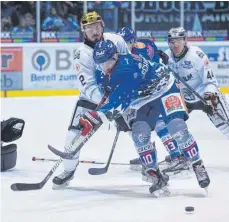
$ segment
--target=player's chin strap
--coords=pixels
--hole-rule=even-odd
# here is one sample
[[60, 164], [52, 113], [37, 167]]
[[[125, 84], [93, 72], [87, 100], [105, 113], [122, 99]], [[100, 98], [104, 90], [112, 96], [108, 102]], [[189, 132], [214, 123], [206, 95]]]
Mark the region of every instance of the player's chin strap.
[[[169, 69], [175, 77], [177, 79], [185, 85], [195, 96], [199, 98], [201, 102], [205, 105], [208, 105], [202, 96], [198, 94], [195, 90], [180, 77], [178, 73], [174, 72], [170, 67], [168, 67]], [[216, 115], [225, 123], [229, 125], [229, 120], [226, 120], [222, 115], [217, 112], [214, 114]]]

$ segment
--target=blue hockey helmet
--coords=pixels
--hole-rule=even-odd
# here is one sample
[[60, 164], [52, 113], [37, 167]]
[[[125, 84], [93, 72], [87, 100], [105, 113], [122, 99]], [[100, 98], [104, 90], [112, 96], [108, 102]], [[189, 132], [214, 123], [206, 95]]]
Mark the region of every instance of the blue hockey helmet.
[[96, 64], [99, 64], [104, 63], [111, 59], [113, 57], [116, 52], [117, 54], [117, 48], [112, 41], [108, 40], [104, 40], [106, 41], [97, 42], [94, 48], [93, 54], [93, 58]]
[[123, 37], [123, 38], [126, 42], [127, 43], [132, 43], [136, 41], [136, 36], [135, 32], [132, 28], [126, 27], [122, 27], [124, 28], [119, 29], [116, 34], [117, 34]]

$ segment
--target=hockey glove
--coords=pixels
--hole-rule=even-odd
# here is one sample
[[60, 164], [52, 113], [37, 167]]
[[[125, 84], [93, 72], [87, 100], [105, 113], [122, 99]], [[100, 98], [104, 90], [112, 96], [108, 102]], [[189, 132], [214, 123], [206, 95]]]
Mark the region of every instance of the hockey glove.
[[162, 60], [163, 64], [167, 65], [169, 60], [169, 56], [164, 52], [161, 50], [157, 50], [158, 55], [159, 55]]
[[79, 120], [79, 126], [78, 124], [80, 131], [81, 129], [81, 135], [84, 136], [85, 136], [90, 133], [93, 129], [94, 128], [97, 126], [103, 125], [101, 124], [103, 123], [97, 112], [93, 111], [89, 111], [91, 112], [86, 112]]
[[107, 111], [106, 116], [109, 121], [113, 121], [114, 120], [116, 124], [117, 129], [121, 130], [119, 131], [123, 131], [125, 132], [130, 131], [130, 129], [126, 123], [123, 117], [120, 113], [119, 111], [115, 110], [112, 112], [108, 112]]
[[13, 117], [9, 119], [1, 122], [1, 141], [6, 142], [10, 142], [19, 139], [22, 135], [25, 123], [25, 121], [21, 119], [15, 118], [13, 118]]
[[123, 117], [124, 116], [121, 116], [117, 118], [116, 117], [115, 121], [117, 129], [119, 129], [119, 131], [125, 131], [123, 132], [131, 131], [131, 130], [126, 123]]
[[205, 93], [204, 96], [204, 100], [206, 101], [206, 105], [204, 105], [203, 111], [208, 114], [211, 115], [212, 115], [216, 114], [217, 110], [217, 105], [219, 102], [219, 95], [218, 97], [217, 93]]

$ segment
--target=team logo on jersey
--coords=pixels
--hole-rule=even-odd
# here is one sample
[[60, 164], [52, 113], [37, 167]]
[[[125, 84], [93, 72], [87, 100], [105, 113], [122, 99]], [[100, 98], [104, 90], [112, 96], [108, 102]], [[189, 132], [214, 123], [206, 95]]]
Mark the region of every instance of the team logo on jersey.
[[183, 64], [181, 66], [184, 68], [189, 69], [193, 68], [193, 64], [192, 66], [191, 61], [189, 61], [185, 60]]
[[74, 50], [74, 61], [76, 59], [80, 59], [80, 50]]
[[202, 58], [206, 55], [204, 53], [200, 51], [196, 51], [197, 55], [201, 58]]
[[210, 63], [208, 59], [209, 58], [205, 59], [204, 63], [204, 67], [207, 68], [211, 67], [210, 66]]
[[77, 72], [79, 72], [81, 68], [79, 64], [76, 64], [75, 68]]
[[194, 95], [189, 89], [185, 88], [184, 88], [180, 91], [182, 91], [182, 94], [186, 102], [187, 101], [191, 101], [195, 100], [195, 96]]
[[204, 64], [207, 66], [208, 64], [209, 66], [209, 61], [210, 60], [206, 59]]
[[181, 97], [179, 93], [173, 93], [171, 94], [166, 96], [162, 98], [163, 105], [165, 110], [166, 115], [167, 115], [180, 111], [184, 111], [184, 108], [182, 102]]

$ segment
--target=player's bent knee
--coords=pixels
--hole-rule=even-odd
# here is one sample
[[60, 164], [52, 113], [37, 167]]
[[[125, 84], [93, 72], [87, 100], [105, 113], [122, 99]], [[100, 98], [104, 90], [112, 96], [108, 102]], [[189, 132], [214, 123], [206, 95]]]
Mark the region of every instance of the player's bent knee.
[[132, 124], [132, 136], [133, 140], [136, 145], [141, 146], [149, 143], [151, 134], [151, 130], [149, 125], [146, 122], [142, 121], [138, 121]]
[[187, 130], [187, 125], [183, 119], [179, 118], [173, 118], [175, 119], [171, 119], [168, 124], [167, 127], [170, 134], [173, 135], [179, 132], [181, 132]]

